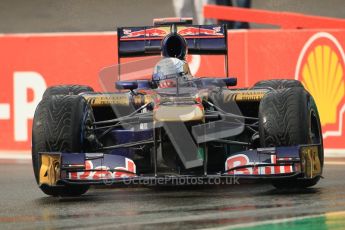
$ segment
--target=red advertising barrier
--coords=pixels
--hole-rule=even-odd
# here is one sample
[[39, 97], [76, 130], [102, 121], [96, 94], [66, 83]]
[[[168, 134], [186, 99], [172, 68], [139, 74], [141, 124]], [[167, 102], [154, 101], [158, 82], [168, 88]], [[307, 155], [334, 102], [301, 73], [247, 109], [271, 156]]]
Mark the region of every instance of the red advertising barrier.
[[95, 89], [99, 89], [97, 76], [100, 69], [105, 66], [117, 62], [116, 34], [66, 34], [4, 35], [0, 36], [0, 76], [1, 80], [0, 89], [0, 150], [29, 150], [31, 147], [31, 125], [36, 105], [40, 100], [42, 94], [47, 86], [66, 83], [75, 84], [83, 84], [92, 85]]
[[345, 30], [326, 30], [321, 32], [318, 30], [270, 30], [256, 31], [252, 30], [229, 33], [229, 68], [230, 74], [238, 77], [240, 85], [250, 86], [261, 79], [272, 79], [276, 78], [297, 79], [301, 81], [305, 87], [313, 96], [317, 104], [320, 115], [325, 146], [328, 154], [336, 155], [345, 153], [345, 127], [344, 123], [345, 101], [345, 77], [344, 73], [345, 67], [345, 56], [344, 52], [345, 42]]
[[204, 14], [205, 18], [212, 18], [220, 20], [252, 22], [256, 23], [265, 24], [275, 25], [279, 26], [283, 29], [308, 28], [328, 29], [335, 28], [345, 28], [345, 20], [341, 19], [326, 17], [310, 15], [301, 14], [288, 12], [275, 12], [266, 10], [256, 9], [249, 9], [245, 8], [224, 6], [210, 5], [205, 5], [203, 9]]
[[[115, 33], [101, 33], [89, 34], [56, 34], [4, 35], [0, 36], [0, 151], [29, 151], [31, 146], [31, 125], [35, 107], [47, 86], [58, 84], [87, 84], [100, 91], [98, 73], [102, 68], [117, 63], [117, 41]], [[321, 118], [325, 146], [327, 150], [326, 154], [340, 155], [345, 153], [345, 127], [344, 123], [345, 101], [344, 77], [345, 57], [343, 47], [345, 47], [345, 30], [271, 30], [243, 30], [239, 31], [229, 31], [228, 35], [229, 53], [229, 75], [238, 77], [239, 86], [251, 86], [257, 81], [263, 79], [286, 78], [301, 80], [306, 88], [312, 93], [318, 106]], [[194, 56], [189, 58], [192, 72], [200, 76], [204, 75], [211, 69], [222, 69], [222, 57], [198, 57]]]

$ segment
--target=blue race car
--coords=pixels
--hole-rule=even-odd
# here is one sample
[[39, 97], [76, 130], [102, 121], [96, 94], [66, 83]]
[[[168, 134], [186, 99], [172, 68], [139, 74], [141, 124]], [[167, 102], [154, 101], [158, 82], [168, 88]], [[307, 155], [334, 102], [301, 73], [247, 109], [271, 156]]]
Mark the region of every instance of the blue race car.
[[[32, 155], [33, 167], [37, 183], [45, 194], [55, 196], [69, 196], [82, 195], [88, 190], [90, 185], [144, 183], [157, 184], [174, 184], [181, 179], [209, 184], [211, 180], [225, 181], [230, 178], [257, 180], [269, 180], [276, 188], [297, 188], [314, 186], [322, 176], [323, 162], [323, 150], [322, 135], [318, 110], [312, 97], [298, 80], [274, 80], [260, 81], [250, 88], [235, 88], [238, 79], [227, 76], [227, 38], [226, 27], [222, 25], [192, 25], [192, 20], [188, 18], [155, 19], [154, 26], [118, 28], [118, 47], [119, 63], [101, 71], [100, 81], [107, 92], [94, 92], [91, 87], [80, 85], [61, 85], [48, 88], [36, 109], [33, 123], [32, 138]], [[226, 77], [215, 76], [209, 77], [194, 77], [186, 60], [188, 55], [224, 55]]]

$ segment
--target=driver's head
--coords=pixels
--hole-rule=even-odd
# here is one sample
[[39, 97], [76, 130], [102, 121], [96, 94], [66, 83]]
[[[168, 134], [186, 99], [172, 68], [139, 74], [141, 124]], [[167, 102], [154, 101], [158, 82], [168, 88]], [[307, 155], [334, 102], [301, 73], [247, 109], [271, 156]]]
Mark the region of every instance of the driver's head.
[[180, 85], [185, 83], [183, 82], [187, 82], [192, 79], [192, 75], [191, 75], [189, 67], [186, 61], [175, 58], [164, 58], [158, 62], [154, 68], [153, 76], [153, 80], [157, 83], [158, 87], [163, 88], [175, 87], [177, 78]]

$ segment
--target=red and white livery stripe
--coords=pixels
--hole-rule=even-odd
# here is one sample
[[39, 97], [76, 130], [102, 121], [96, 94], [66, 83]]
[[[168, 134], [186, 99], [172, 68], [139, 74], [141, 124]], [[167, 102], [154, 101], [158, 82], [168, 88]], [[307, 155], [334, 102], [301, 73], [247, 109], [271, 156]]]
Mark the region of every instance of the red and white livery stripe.
[[[227, 174], [234, 175], [270, 175], [281, 174], [290, 173], [294, 172], [292, 164], [286, 165], [264, 166], [256, 166], [240, 168], [235, 169], [236, 167], [250, 165], [255, 165], [255, 162], [250, 162], [248, 157], [246, 155], [242, 154], [238, 154], [230, 157], [226, 160], [225, 165], [225, 169], [227, 172]], [[277, 162], [276, 155], [271, 155], [271, 164], [277, 164]], [[263, 164], [265, 163], [261, 163], [259, 164]]]

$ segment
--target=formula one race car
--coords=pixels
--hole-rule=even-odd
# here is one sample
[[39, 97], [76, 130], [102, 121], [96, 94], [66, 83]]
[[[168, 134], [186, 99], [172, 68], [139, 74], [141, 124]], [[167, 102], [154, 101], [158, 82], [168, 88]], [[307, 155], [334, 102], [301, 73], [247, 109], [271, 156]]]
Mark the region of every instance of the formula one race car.
[[196, 77], [192, 75], [186, 59], [187, 55], [223, 55], [227, 65], [227, 34], [225, 26], [215, 25], [192, 25], [192, 19], [171, 18], [154, 20], [154, 26], [140, 27], [118, 28], [118, 47], [119, 63], [101, 71], [101, 82], [107, 93], [96, 93], [91, 87], [78, 85], [65, 85], [49, 87], [46, 91], [35, 112], [32, 134], [32, 152], [33, 168], [38, 185], [45, 194], [56, 196], [81, 195], [87, 191], [90, 185], [119, 184], [128, 184], [145, 180], [154, 185], [157, 181], [174, 184], [175, 179], [197, 179], [206, 183], [211, 179], [224, 180], [229, 178], [269, 180], [276, 188], [301, 188], [313, 186], [318, 182], [322, 174], [323, 164], [323, 146], [319, 115], [313, 98], [298, 80], [274, 80], [260, 81], [250, 88], [233, 88], [238, 80], [227, 76], [227, 69], [223, 78], [218, 76], [206, 77]]

